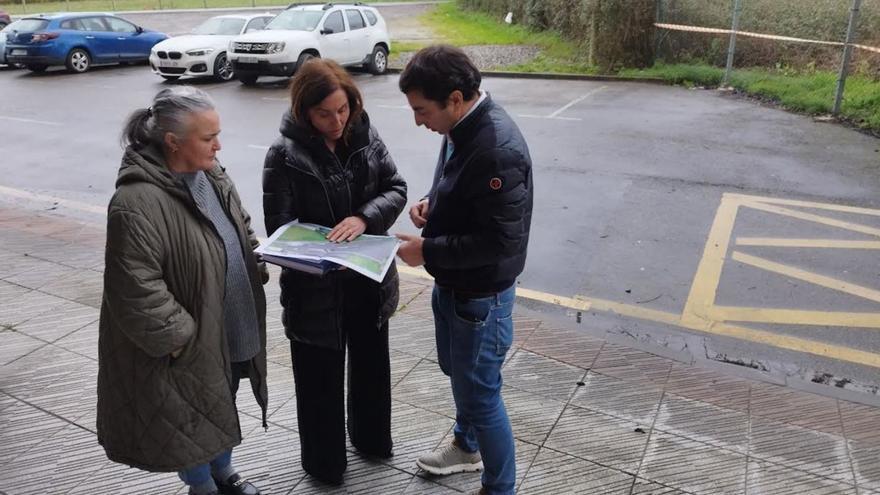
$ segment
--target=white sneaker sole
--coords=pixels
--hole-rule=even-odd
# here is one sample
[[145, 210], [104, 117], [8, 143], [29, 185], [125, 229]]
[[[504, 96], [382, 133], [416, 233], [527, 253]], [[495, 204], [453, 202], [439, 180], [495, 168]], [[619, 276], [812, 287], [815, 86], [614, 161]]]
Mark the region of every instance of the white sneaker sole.
[[438, 475], [447, 475], [466, 472], [477, 472], [483, 470], [483, 462], [481, 461], [474, 463], [453, 465], [441, 468], [427, 465], [422, 463], [419, 459], [415, 462], [419, 468], [431, 474]]

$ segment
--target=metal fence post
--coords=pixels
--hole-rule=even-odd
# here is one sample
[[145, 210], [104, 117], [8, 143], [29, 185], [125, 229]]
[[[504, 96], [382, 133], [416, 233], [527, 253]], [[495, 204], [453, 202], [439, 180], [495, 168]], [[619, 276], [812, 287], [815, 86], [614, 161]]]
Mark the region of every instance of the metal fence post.
[[596, 49], [598, 34], [598, 27], [597, 18], [599, 10], [598, 0], [594, 0], [593, 6], [590, 16], [590, 38], [588, 56], [588, 66], [595, 66], [597, 49]]
[[733, 18], [727, 58], [726, 68], [721, 86], [728, 86], [733, 66], [735, 52], [736, 36], [738, 29], [740, 17], [742, 10], [742, 0], [734, 0]]
[[111, 0], [111, 7], [114, 12], [117, 10], [115, 0]]
[[832, 114], [836, 116], [840, 113], [845, 88], [845, 84], [848, 73], [853, 47], [852, 45], [855, 39], [861, 0], [853, 0], [849, 18], [849, 22], [844, 49], [835, 95], [835, 99], [832, 111]]
[[27, 7], [26, 0], [22, 0], [22, 7], [23, 13], [27, 13]]
[[[658, 55], [661, 43], [661, 29], [655, 26], [654, 37], [654, 54], [655, 60]], [[663, 4], [663, 0], [656, 0], [655, 23], [662, 23]]]

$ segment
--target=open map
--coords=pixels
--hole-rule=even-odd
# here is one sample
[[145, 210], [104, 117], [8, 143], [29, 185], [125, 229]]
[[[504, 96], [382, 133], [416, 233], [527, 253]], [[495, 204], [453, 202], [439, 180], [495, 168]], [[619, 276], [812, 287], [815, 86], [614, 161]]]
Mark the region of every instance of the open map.
[[294, 221], [284, 225], [275, 231], [266, 243], [255, 250], [265, 261], [311, 273], [322, 274], [342, 266], [349, 268], [378, 282], [382, 281], [396, 254], [400, 242], [397, 238], [388, 236], [362, 235], [350, 242], [336, 243], [328, 241], [326, 237], [332, 229], [327, 227]]

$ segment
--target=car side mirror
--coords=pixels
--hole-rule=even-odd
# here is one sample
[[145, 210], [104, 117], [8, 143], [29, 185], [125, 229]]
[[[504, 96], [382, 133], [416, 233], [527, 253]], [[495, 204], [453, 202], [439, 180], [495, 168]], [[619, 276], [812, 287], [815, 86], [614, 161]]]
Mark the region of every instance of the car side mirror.
[[136, 26], [136, 30], [137, 34], [140, 34], [144, 32], [144, 29], [140, 26]]
[[320, 34], [324, 35], [333, 34], [335, 31], [333, 29], [329, 28], [325, 28], [320, 31]]

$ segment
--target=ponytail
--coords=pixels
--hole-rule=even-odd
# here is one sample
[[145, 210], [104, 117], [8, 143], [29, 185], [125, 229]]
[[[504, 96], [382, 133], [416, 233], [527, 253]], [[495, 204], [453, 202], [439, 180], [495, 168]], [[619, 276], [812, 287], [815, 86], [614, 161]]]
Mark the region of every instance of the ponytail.
[[140, 148], [150, 143], [150, 119], [152, 115], [151, 109], [147, 108], [143, 108], [134, 111], [128, 118], [125, 124], [121, 140], [123, 147], [131, 145], [136, 148]]

